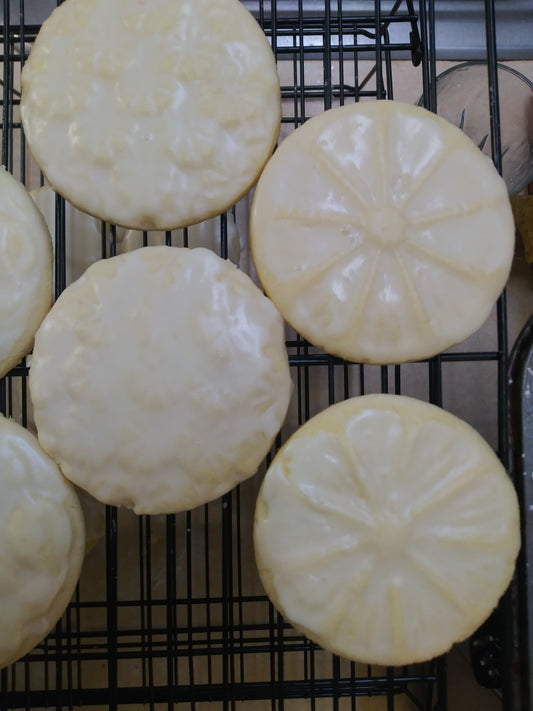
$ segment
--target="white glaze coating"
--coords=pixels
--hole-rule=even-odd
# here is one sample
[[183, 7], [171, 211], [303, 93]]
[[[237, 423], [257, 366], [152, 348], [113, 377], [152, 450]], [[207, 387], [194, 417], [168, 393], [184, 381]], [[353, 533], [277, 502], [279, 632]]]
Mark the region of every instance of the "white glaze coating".
[[260, 25], [238, 0], [113, 0], [66, 0], [43, 24], [22, 73], [21, 116], [29, 147], [52, 187], [81, 209], [112, 223], [138, 229], [170, 229], [195, 223], [225, 211], [250, 189], [271, 153], [279, 133], [281, 114], [280, 88], [274, 56]]
[[36, 438], [20, 425], [0, 415], [0, 667], [8, 665], [28, 652], [48, 634], [68, 605], [80, 575], [85, 543], [84, 522], [78, 499], [72, 486], [64, 479], [55, 463], [42, 451]]
[[483, 324], [508, 279], [514, 248], [514, 222], [505, 184], [491, 163], [460, 130], [422, 108], [391, 101], [371, 101], [332, 109], [309, 120], [284, 140], [264, 170], [256, 188], [250, 224], [252, 253], [261, 283], [287, 321], [313, 344], [349, 360], [377, 363], [395, 363], [429, 357], [465, 339]]
[[511, 579], [520, 540], [517, 496], [507, 474], [488, 444], [469, 425], [444, 410], [412, 398], [390, 395], [367, 395], [334, 405], [307, 422], [282, 447], [268, 470], [257, 501], [255, 524], [255, 547], [259, 571], [267, 593], [284, 616], [309, 637], [331, 651], [357, 661], [389, 665], [401, 665], [428, 659], [447, 651], [454, 643], [467, 637], [489, 616]]
[[32, 201], [23, 184], [2, 167], [0, 171], [0, 377], [14, 367], [32, 348], [34, 334], [52, 303], [52, 247], [50, 235], [41, 214]]
[[66, 476], [103, 502], [132, 508], [138, 513], [168, 513], [192, 508], [223, 494], [240, 481], [254, 474], [285, 419], [292, 387], [284, 338], [283, 321], [273, 305], [244, 273], [209, 250], [159, 246], [142, 248], [92, 265], [80, 279], [63, 291], [37, 333], [28, 380], [40, 444], [58, 463]]

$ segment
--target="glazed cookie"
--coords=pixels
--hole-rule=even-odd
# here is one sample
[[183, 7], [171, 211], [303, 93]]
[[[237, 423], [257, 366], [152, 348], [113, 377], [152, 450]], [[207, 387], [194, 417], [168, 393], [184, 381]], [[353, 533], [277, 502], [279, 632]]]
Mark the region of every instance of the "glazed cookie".
[[158, 246], [143, 248], [93, 264], [80, 279], [68, 287], [54, 305], [37, 334], [28, 381], [40, 444], [58, 463], [66, 476], [102, 502], [132, 508], [138, 513], [169, 513], [190, 509], [218, 497], [255, 472], [284, 421], [292, 389], [282, 320], [276, 309], [246, 274], [208, 250]]
[[286, 320], [313, 345], [351, 361], [385, 364], [428, 358], [467, 338], [485, 322], [507, 280], [513, 259], [515, 231], [507, 187], [492, 163], [461, 130], [425, 109], [389, 100], [364, 102], [333, 109], [314, 117], [290, 134], [281, 144], [263, 172], [255, 192], [250, 225], [251, 250], [261, 283]]
[[31, 350], [35, 332], [52, 304], [52, 247], [50, 235], [44, 220], [23, 184], [2, 167], [0, 173], [0, 377], [4, 375], [13, 367]]
[[35, 436], [15, 422], [0, 415], [0, 486], [2, 494], [0, 498], [0, 667], [7, 666], [27, 653], [47, 635], [64, 612], [72, 596], [80, 575], [85, 549], [85, 532], [82, 511], [73, 487], [64, 478], [56, 465], [42, 450]]
[[257, 502], [255, 524], [255, 547], [259, 572], [268, 596], [288, 621], [326, 649], [352, 660], [383, 665], [404, 665], [433, 658], [473, 633], [492, 612], [511, 579], [520, 542], [518, 498], [503, 466], [483, 438], [465, 422], [437, 407], [405, 396], [367, 395], [333, 405], [304, 424], [281, 448], [267, 472]]
[[21, 118], [30, 150], [52, 187], [82, 210], [111, 223], [138, 229], [171, 229], [192, 224], [224, 212], [252, 187], [276, 144], [281, 122], [280, 86], [273, 52], [258, 22], [238, 0], [113, 0], [68, 0], [55, 9], [42, 26], [22, 72]]

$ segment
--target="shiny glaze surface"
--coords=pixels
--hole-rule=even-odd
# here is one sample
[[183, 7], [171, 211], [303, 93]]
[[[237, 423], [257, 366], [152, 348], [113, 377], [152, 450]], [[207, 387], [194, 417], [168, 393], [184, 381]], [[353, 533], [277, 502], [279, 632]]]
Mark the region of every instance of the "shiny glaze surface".
[[43, 639], [63, 613], [77, 584], [85, 549], [85, 539], [83, 518], [79, 502], [72, 486], [64, 479], [55, 463], [42, 451], [36, 438], [20, 425], [0, 415], [0, 580], [0, 667], [5, 666], [22, 656]]
[[280, 89], [274, 56], [266, 37], [252, 15], [236, 0], [149, 0], [114, 0], [69, 0], [56, 9], [43, 24], [22, 73], [21, 115], [28, 145], [51, 185], [80, 209], [109, 222], [137, 229], [170, 229], [195, 223], [225, 211], [251, 188], [273, 148], [279, 132], [281, 115]]
[[349, 360], [379, 363], [393, 363], [429, 357], [466, 338], [483, 324], [508, 278], [514, 250], [514, 223], [505, 184], [491, 163], [459, 129], [423, 109], [392, 101], [375, 101], [343, 106], [313, 117], [284, 140], [264, 170], [256, 188], [250, 226], [252, 253], [262, 284], [288, 322], [311, 343]]
[[60, 296], [36, 335], [29, 379], [35, 422], [42, 447], [58, 461], [65, 475], [102, 502], [133, 508], [138, 513], [170, 513], [191, 508], [221, 496], [238, 482], [254, 474], [285, 419], [292, 388], [285, 345], [283, 321], [274, 306], [242, 271], [208, 250], [158, 246], [140, 249], [95, 263]]
[[41, 214], [34, 205], [24, 186], [5, 169], [1, 167], [0, 172], [0, 377], [13, 367], [31, 350], [34, 334], [52, 302], [52, 247], [50, 235]]
[[302, 426], [282, 447], [268, 470], [257, 501], [255, 523], [255, 545], [258, 568], [267, 593], [284, 616], [309, 637], [331, 651], [359, 662], [398, 665], [429, 659], [447, 651], [453, 643], [468, 637], [492, 611], [511, 579], [520, 540], [518, 502], [512, 483], [489, 445], [465, 422], [433, 405], [404, 396], [371, 395], [354, 398], [327, 408]]

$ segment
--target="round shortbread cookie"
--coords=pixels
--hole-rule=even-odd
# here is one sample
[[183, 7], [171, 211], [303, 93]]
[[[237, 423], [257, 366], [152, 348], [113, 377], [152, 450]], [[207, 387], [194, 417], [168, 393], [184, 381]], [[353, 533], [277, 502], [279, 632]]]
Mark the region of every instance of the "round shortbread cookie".
[[138, 513], [170, 513], [193, 508], [225, 493], [242, 480], [254, 474], [284, 421], [292, 389], [281, 315], [244, 272], [208, 250], [158, 246], [138, 249], [94, 264], [61, 294], [37, 333], [28, 380], [40, 444], [57, 461], [66, 476], [102, 502], [134, 509]]
[[389, 100], [358, 103], [329, 110], [313, 118], [286, 137], [264, 170], [255, 191], [250, 227], [252, 254], [261, 283], [286, 320], [312, 344], [350, 361], [386, 364], [428, 358], [467, 338], [483, 324], [507, 281], [513, 257], [515, 230], [506, 184], [491, 163], [461, 130], [424, 109]]
[[31, 350], [35, 332], [52, 304], [52, 245], [49, 232], [41, 214], [32, 201], [24, 185], [2, 167], [0, 171], [0, 377], [4, 375], [13, 367]]
[[7, 666], [27, 653], [47, 635], [64, 612], [73, 594], [80, 575], [85, 549], [85, 534], [83, 516], [78, 499], [71, 484], [65, 480], [57, 466], [42, 450], [35, 436], [14, 421], [0, 415], [0, 568], [0, 667]]
[[368, 394], [329, 407], [303, 425], [282, 447], [268, 470], [257, 500], [254, 535], [257, 562], [261, 579], [272, 602], [293, 625], [323, 647], [346, 658], [367, 663], [402, 665], [433, 658], [473, 633], [493, 610], [511, 579], [520, 542], [518, 500], [511, 482], [493, 450], [470, 425], [436, 406], [404, 396]]
[[262, 29], [248, 10], [237, 0], [113, 0], [65, 0], [43, 24], [22, 72], [21, 118], [31, 152], [53, 188], [79, 208], [112, 223], [138, 229], [172, 229], [204, 220], [228, 209], [251, 188], [276, 144], [281, 120], [280, 88], [274, 55]]

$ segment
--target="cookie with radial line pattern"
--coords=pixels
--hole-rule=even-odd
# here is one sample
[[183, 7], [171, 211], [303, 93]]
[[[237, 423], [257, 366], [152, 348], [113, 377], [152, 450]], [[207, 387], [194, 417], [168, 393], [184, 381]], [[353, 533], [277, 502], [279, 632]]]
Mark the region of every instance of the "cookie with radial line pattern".
[[492, 448], [470, 425], [445, 410], [410, 397], [394, 395], [364, 395], [331, 406], [305, 423], [280, 449], [266, 473], [257, 501], [254, 534], [258, 570], [269, 597], [285, 618], [317, 644], [348, 659], [365, 663], [400, 666], [431, 659], [448, 651], [454, 643], [467, 639], [488, 617], [511, 581], [520, 544], [519, 506], [514, 486]]
[[508, 279], [514, 254], [515, 230], [507, 187], [492, 163], [460, 129], [425, 109], [390, 100], [360, 102], [326, 111], [303, 124], [283, 141], [260, 177], [254, 196], [250, 225], [251, 250], [260, 281], [286, 320], [312, 344], [349, 361], [389, 364], [428, 358], [466, 339], [484, 324]]

